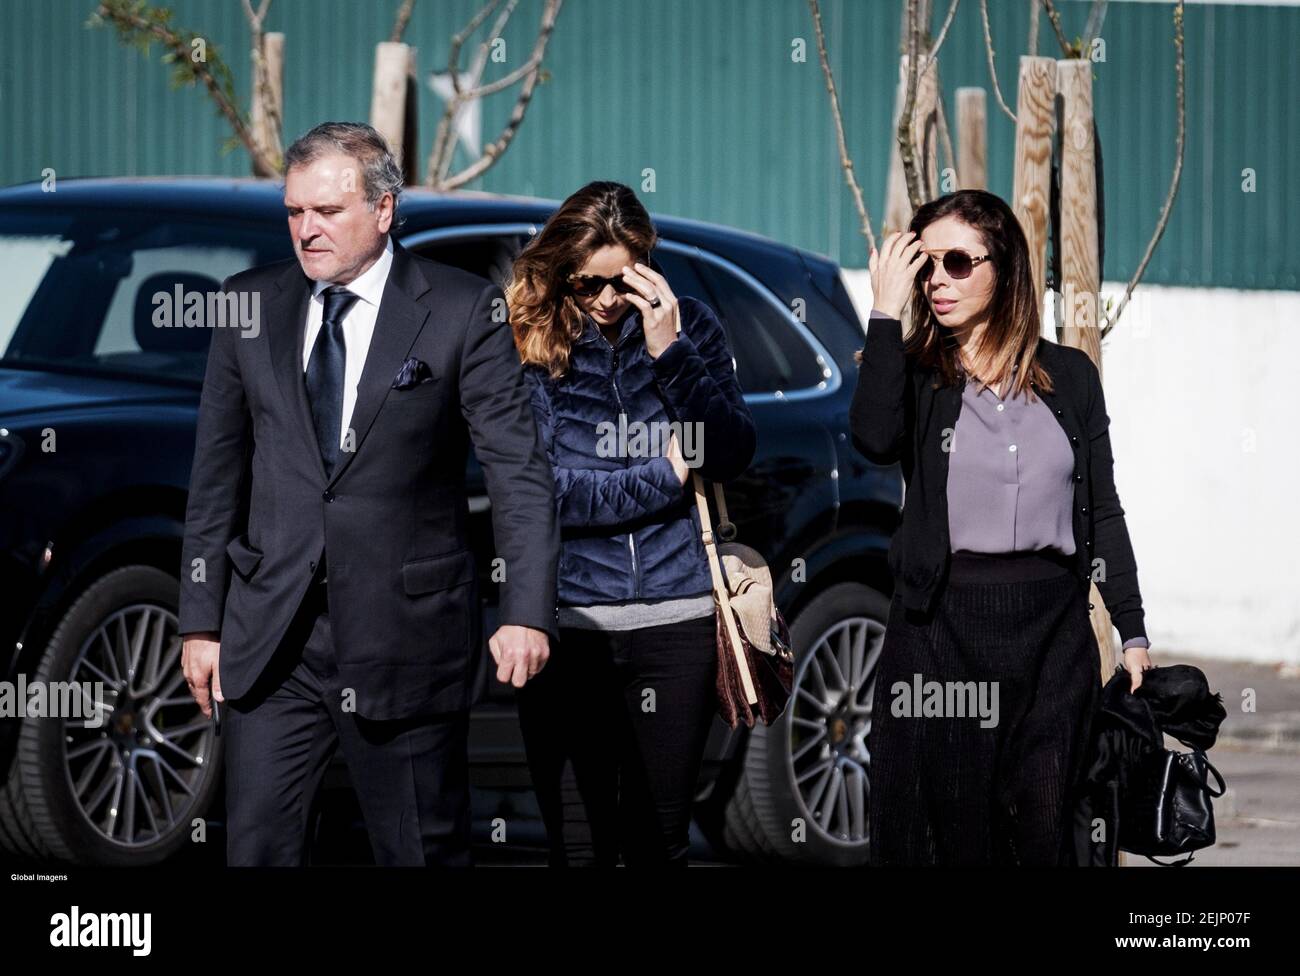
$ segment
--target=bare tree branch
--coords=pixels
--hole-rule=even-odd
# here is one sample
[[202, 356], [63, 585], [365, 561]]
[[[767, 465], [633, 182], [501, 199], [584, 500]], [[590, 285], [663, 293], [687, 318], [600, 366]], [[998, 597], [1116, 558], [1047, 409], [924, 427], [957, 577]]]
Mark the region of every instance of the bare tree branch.
[[533, 66], [524, 80], [520, 93], [510, 117], [499, 138], [485, 148], [481, 157], [459, 173], [439, 182], [438, 188], [445, 190], [455, 189], [476, 178], [492, 166], [508, 147], [522, 123], [539, 77], [546, 48], [553, 31], [563, 0], [546, 0], [541, 20], [540, 30], [529, 61]]
[[1176, 51], [1176, 92], [1178, 125], [1176, 145], [1176, 158], [1170, 184], [1156, 228], [1142, 258], [1113, 315], [1104, 317], [1101, 338], [1105, 337], [1117, 322], [1133, 291], [1141, 279], [1159, 241], [1165, 231], [1180, 182], [1185, 146], [1185, 63], [1184, 40], [1184, 0], [1178, 0], [1174, 13], [1174, 40]]
[[1063, 56], [1067, 59], [1077, 57], [1079, 53], [1070, 45], [1065, 36], [1061, 24], [1059, 15], [1052, 4], [1052, 0], [1041, 0], [1047, 13], [1062, 50]]
[[1092, 43], [1100, 34], [1107, 9], [1107, 0], [1094, 0], [1089, 16], [1081, 48], [1081, 56], [1085, 56], [1091, 47]]
[[858, 213], [861, 232], [869, 246], [869, 251], [876, 249], [874, 234], [861, 189], [856, 179], [852, 159], [848, 151], [838, 96], [827, 53], [818, 0], [808, 0], [814, 23], [817, 40], [819, 57], [830, 99], [841, 165]]
[[946, 15], [938, 36], [929, 52], [928, 59], [934, 59], [937, 55], [956, 13], [960, 0], [952, 0], [948, 11]]
[[170, 24], [170, 11], [116, 0], [105, 0], [96, 7], [95, 16], [99, 21], [112, 24], [124, 42], [137, 47], [147, 54], [150, 41], [157, 40], [167, 50], [163, 60], [173, 65], [173, 83], [177, 85], [201, 82], [207, 90], [219, 114], [227, 120], [237, 141], [245, 147], [257, 167], [268, 172], [279, 172], [278, 160], [270, 159], [257, 144], [246, 119], [238, 106], [230, 70], [213, 45], [206, 45], [206, 59], [197, 60], [192, 57], [193, 43], [201, 38], [196, 33], [175, 29]]
[[[258, 165], [259, 175], [270, 176], [279, 172], [283, 151], [281, 142], [282, 120], [271, 93], [269, 73], [265, 54], [263, 24], [272, 0], [262, 0], [255, 13], [249, 0], [243, 0], [243, 6], [250, 30], [250, 58], [253, 68], [252, 99], [255, 104], [254, 120], [260, 114], [266, 120], [265, 129], [269, 143], [260, 147], [266, 160], [274, 164], [270, 166]], [[253, 134], [254, 140], [259, 140], [259, 134], [254, 126]]]
[[994, 52], [992, 44], [991, 30], [987, 6], [987, 0], [980, 0], [988, 67], [996, 100], [1001, 109], [1014, 124], [1017, 120], [1015, 113], [1010, 110], [1005, 101], [1001, 92], [994, 65]]
[[251, 28], [255, 31], [260, 33], [262, 24], [270, 5], [270, 0], [264, 0], [260, 3], [258, 11], [255, 14], [249, 0], [241, 0]]
[[[447, 72], [451, 78], [452, 95], [442, 109], [442, 117], [438, 121], [438, 129], [433, 140], [433, 152], [429, 152], [429, 164], [425, 169], [424, 183], [433, 187], [446, 176], [457, 148], [452, 127], [468, 97], [460, 86], [460, 49], [469, 38], [500, 4], [500, 0], [491, 0], [488, 4], [478, 11], [458, 34], [452, 36], [450, 52], [447, 57]], [[476, 87], [487, 62], [486, 53], [492, 39], [500, 35], [519, 0], [511, 0], [487, 34], [487, 40], [480, 46], [469, 71], [469, 87]]]
[[505, 89], [511, 87], [536, 66], [537, 61], [531, 60], [503, 77], [485, 85], [477, 87], [473, 93], [476, 98], [484, 97]]
[[411, 16], [415, 0], [403, 0], [397, 12], [389, 41], [393, 43], [401, 42]]
[[448, 71], [451, 77], [454, 91], [460, 95], [459, 79], [458, 81], [460, 51], [464, 43], [493, 11], [500, 4], [501, 0], [491, 0], [488, 4], [477, 12], [466, 27], [458, 34], [453, 36], [449, 50], [448, 65]]
[[918, 79], [918, 21], [917, 0], [906, 0], [907, 45], [908, 71], [905, 98], [898, 124], [897, 135], [905, 181], [912, 210], [918, 209], [923, 204], [919, 173], [917, 169], [912, 118], [915, 108]]

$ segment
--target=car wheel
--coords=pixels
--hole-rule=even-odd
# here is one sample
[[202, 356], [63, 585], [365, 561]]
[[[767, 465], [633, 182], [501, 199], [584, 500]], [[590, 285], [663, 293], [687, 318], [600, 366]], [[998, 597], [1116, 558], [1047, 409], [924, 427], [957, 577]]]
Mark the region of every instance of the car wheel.
[[51, 687], [56, 682], [75, 682], [84, 704], [83, 717], [24, 719], [0, 814], [4, 814], [7, 835], [22, 834], [17, 853], [90, 865], [139, 865], [155, 863], [176, 852], [188, 840], [195, 819], [204, 817], [218, 783], [220, 741], [188, 692], [181, 669], [177, 611], [178, 580], [153, 567], [131, 566], [114, 570], [90, 585], [71, 605], [46, 645], [33, 678]]
[[870, 757], [867, 748], [875, 674], [890, 606], [889, 599], [862, 584], [844, 583], [830, 587], [802, 609], [790, 627], [796, 658], [791, 698], [780, 718], [771, 726], [756, 725], [750, 733], [736, 787], [726, 808], [727, 837], [738, 851], [757, 860], [832, 866], [859, 866], [866, 863]]

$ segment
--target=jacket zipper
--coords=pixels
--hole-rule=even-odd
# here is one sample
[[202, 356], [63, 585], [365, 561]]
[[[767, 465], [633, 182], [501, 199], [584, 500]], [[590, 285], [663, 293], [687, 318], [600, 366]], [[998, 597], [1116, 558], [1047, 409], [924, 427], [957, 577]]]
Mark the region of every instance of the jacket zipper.
[[[627, 534], [631, 565], [633, 584], [633, 599], [640, 599], [641, 592], [638, 563], [634, 535], [634, 531], [630, 530]], [[612, 354], [611, 369], [611, 383], [619, 410], [620, 421], [626, 419], [626, 414], [617, 382], [618, 350], [605, 339], [606, 344], [610, 346]], [[620, 427], [624, 426], [620, 423]]]

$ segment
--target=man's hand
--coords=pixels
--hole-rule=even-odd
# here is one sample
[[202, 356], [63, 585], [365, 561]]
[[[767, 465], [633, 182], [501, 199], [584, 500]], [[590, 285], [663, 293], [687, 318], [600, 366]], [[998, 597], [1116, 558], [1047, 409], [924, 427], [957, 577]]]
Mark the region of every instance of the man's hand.
[[219, 635], [212, 632], [199, 632], [184, 636], [182, 654], [182, 668], [190, 692], [207, 718], [212, 715], [210, 696], [220, 703], [224, 701], [220, 686], [218, 670], [220, 647]]
[[1134, 646], [1122, 652], [1123, 665], [1130, 674], [1131, 678], [1130, 693], [1135, 693], [1142, 683], [1142, 672], [1154, 667], [1149, 656], [1148, 649], [1138, 646]]
[[489, 639], [488, 646], [497, 664], [497, 679], [504, 683], [509, 683], [518, 688], [522, 688], [528, 679], [538, 674], [549, 658], [549, 638], [545, 631], [518, 625], [502, 625]]

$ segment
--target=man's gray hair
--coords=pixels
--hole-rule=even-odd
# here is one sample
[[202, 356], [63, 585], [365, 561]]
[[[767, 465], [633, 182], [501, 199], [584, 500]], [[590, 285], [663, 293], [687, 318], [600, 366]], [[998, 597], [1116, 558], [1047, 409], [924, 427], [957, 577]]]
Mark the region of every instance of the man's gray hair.
[[395, 209], [404, 184], [402, 173], [383, 136], [370, 125], [358, 122], [327, 122], [318, 125], [292, 143], [284, 156], [285, 172], [295, 166], [308, 164], [329, 153], [337, 152], [357, 160], [360, 165], [367, 206], [372, 210], [386, 192], [393, 193]]

